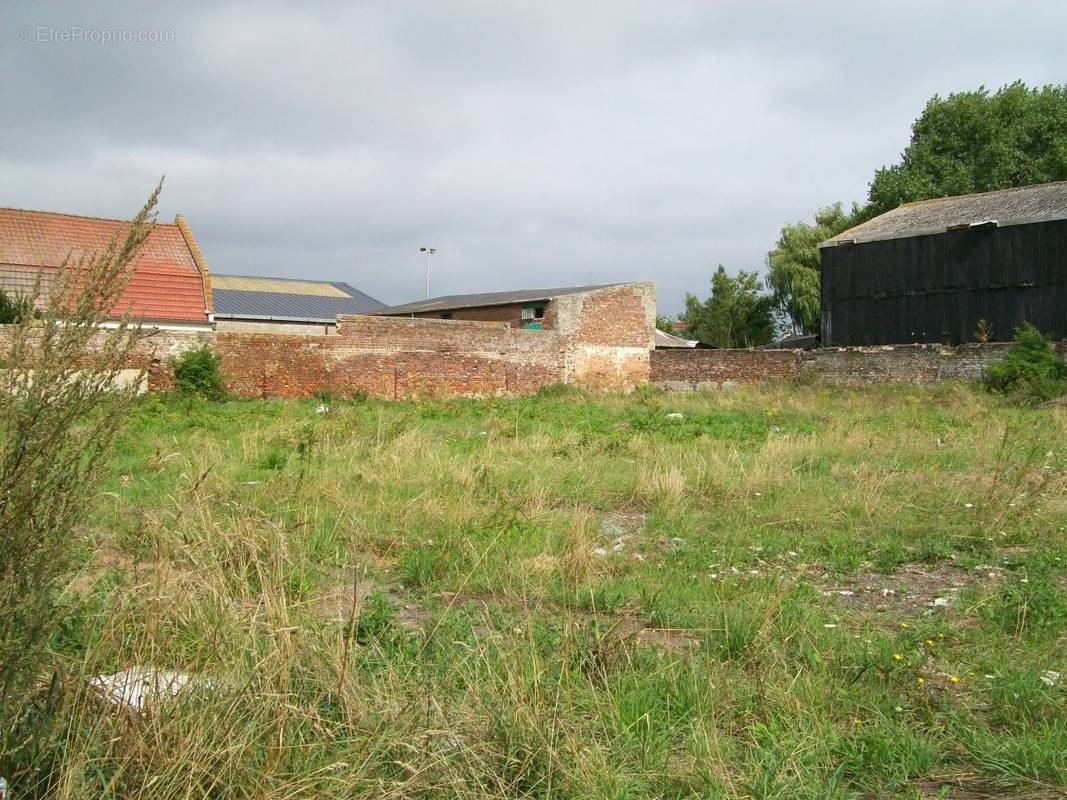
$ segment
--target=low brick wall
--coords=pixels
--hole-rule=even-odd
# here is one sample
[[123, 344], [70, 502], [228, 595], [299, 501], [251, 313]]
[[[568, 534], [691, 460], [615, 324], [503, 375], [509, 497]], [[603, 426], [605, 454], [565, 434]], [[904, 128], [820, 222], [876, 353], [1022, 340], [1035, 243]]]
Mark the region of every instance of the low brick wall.
[[894, 346], [820, 349], [807, 354], [816, 375], [822, 380], [834, 383], [864, 383], [879, 382], [924, 384], [951, 381], [972, 381], [981, 379], [987, 367], [995, 361], [1001, 359], [1010, 347], [1009, 343], [964, 344], [958, 347], [919, 344]]
[[716, 388], [726, 384], [759, 382], [776, 379], [790, 379], [798, 376], [801, 368], [802, 352], [794, 350], [734, 350], [665, 349], [651, 351], [651, 372], [650, 381], [656, 385], [675, 391], [687, 391]]
[[559, 337], [553, 332], [512, 329], [502, 323], [361, 316], [340, 318], [336, 335], [320, 336], [216, 332], [215, 344], [230, 391], [244, 397], [307, 397], [322, 389], [342, 395], [365, 393], [376, 398], [403, 399], [418, 396], [481, 396], [501, 394], [526, 394], [562, 379], [562, 353]]
[[[651, 382], [663, 388], [680, 391], [689, 391], [737, 384], [798, 377], [803, 371], [830, 383], [855, 384], [880, 382], [926, 384], [949, 381], [971, 381], [980, 379], [989, 365], [1002, 358], [1010, 347], [1010, 343], [985, 343], [954, 347], [926, 344], [848, 348], [829, 348], [806, 352], [791, 350], [658, 350], [651, 353]], [[1067, 354], [1067, 343], [1058, 343], [1061, 355]]]

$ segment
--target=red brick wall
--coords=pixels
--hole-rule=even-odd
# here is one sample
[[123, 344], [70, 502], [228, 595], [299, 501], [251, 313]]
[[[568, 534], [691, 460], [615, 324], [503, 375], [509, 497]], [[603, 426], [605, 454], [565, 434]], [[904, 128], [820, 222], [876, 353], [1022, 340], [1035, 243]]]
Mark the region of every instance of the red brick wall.
[[561, 380], [561, 353], [559, 339], [551, 332], [515, 330], [498, 323], [362, 316], [341, 318], [336, 336], [313, 336], [217, 332], [216, 345], [229, 389], [240, 396], [306, 397], [321, 389], [345, 395], [361, 392], [377, 397], [401, 399], [417, 396], [488, 395], [508, 393], [525, 394]]
[[584, 295], [577, 295], [583, 301], [574, 335], [578, 343], [617, 347], [628, 347], [649, 348], [655, 321], [654, 293], [651, 308], [647, 294], [641, 292], [637, 286], [625, 285], [617, 287], [611, 287]]
[[567, 381], [583, 387], [598, 390], [628, 390], [648, 381], [650, 374], [649, 352], [652, 346], [656, 310], [655, 287], [650, 283], [635, 283], [595, 290], [581, 294], [562, 296], [555, 301], [559, 332], [567, 338]]

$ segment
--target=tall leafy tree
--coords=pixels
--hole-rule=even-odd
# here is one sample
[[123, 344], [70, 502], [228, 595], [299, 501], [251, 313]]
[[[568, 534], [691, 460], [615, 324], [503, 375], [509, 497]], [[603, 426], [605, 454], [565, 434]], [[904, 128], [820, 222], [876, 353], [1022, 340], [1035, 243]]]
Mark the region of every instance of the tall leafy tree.
[[667, 333], [674, 334], [673, 320], [665, 315], [657, 314], [656, 319], [656, 328]]
[[703, 301], [688, 293], [685, 302], [686, 309], [683, 318], [689, 324], [688, 335], [704, 343], [724, 348], [752, 347], [768, 343], [774, 337], [773, 301], [771, 296], [763, 293], [757, 273], [741, 271], [732, 278], [720, 264], [711, 280], [711, 295]]
[[931, 98], [912, 128], [912, 137], [899, 163], [876, 170], [863, 218], [870, 218], [907, 202], [938, 197], [979, 192], [1067, 179], [1067, 85], [1052, 85], [1032, 89], [1019, 80], [991, 94], [984, 88]]
[[767, 285], [771, 292], [775, 308], [787, 317], [794, 333], [818, 334], [820, 323], [820, 264], [819, 243], [838, 234], [852, 226], [858, 208], [854, 205], [851, 213], [845, 211], [841, 202], [821, 209], [816, 213], [814, 224], [799, 222], [783, 226], [776, 247], [768, 255]]

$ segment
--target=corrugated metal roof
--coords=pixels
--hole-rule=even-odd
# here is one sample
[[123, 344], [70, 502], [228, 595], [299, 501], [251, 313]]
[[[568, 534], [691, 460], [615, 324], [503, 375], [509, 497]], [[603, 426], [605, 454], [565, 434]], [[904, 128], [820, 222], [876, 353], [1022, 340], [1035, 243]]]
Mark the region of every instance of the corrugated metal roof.
[[857, 243], [940, 233], [952, 228], [992, 223], [1002, 226], [1063, 219], [1067, 219], [1067, 181], [1062, 181], [974, 194], [946, 197], [908, 203], [843, 232], [822, 243], [820, 248], [850, 242]]
[[699, 342], [692, 340], [688, 340], [665, 332], [657, 328], [654, 332], [654, 343], [656, 348], [695, 348]]
[[216, 275], [212, 277], [213, 288], [228, 290], [291, 294], [347, 299], [351, 296], [344, 290], [328, 282], [291, 279], [225, 275]]
[[370, 314], [384, 308], [384, 304], [344, 282], [312, 281], [300, 279], [287, 279], [229, 275], [212, 275], [215, 319], [245, 319], [325, 322], [334, 322], [339, 315]]
[[553, 299], [560, 296], [588, 292], [621, 284], [603, 284], [541, 289], [535, 289], [445, 296], [384, 308], [376, 313], [383, 315], [395, 315], [449, 310], [465, 308], [493, 306]]

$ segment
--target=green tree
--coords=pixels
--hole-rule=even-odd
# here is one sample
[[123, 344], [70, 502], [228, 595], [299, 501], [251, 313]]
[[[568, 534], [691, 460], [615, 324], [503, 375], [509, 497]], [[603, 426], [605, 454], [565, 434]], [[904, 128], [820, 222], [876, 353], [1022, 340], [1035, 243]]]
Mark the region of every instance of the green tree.
[[1067, 179], [1067, 85], [1030, 88], [1019, 80], [991, 94], [984, 88], [932, 98], [912, 127], [912, 135], [899, 163], [876, 170], [869, 194], [869, 204], [862, 212], [865, 220], [910, 201], [979, 192]]
[[768, 343], [774, 337], [773, 298], [762, 292], [762, 286], [756, 273], [740, 271], [736, 277], [729, 276], [721, 264], [712, 276], [710, 296], [702, 302], [695, 295], [687, 294], [685, 301], [686, 310], [682, 318], [689, 324], [688, 335], [704, 343], [724, 348], [753, 347]]
[[675, 321], [664, 315], [657, 314], [656, 319], [656, 328], [667, 333], [674, 334], [673, 323]]
[[773, 298], [774, 307], [789, 319], [794, 333], [813, 334], [820, 332], [820, 256], [818, 244], [851, 227], [858, 208], [854, 205], [851, 213], [845, 211], [840, 202], [818, 210], [813, 224], [799, 222], [783, 226], [776, 247], [768, 255], [767, 285]]

